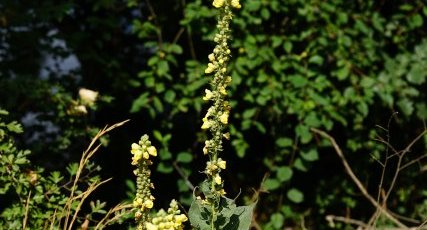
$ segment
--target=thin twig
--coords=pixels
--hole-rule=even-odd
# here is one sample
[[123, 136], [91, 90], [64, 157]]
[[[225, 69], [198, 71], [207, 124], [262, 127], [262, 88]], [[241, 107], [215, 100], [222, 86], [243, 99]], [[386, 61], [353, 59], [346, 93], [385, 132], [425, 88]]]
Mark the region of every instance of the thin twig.
[[[386, 145], [385, 157], [381, 174], [381, 176], [378, 188], [377, 198], [377, 202], [380, 203], [380, 196], [383, 191], [383, 185], [388, 164], [388, 160], [396, 154], [397, 154], [397, 152], [394, 147], [390, 144], [390, 130], [391, 122], [396, 112], [392, 114], [392, 115], [389, 119], [387, 124], [387, 128], [384, 128], [378, 125], [377, 126], [384, 130], [386, 133], [387, 140], [385, 141], [380, 135], [376, 140]], [[373, 215], [370, 219], [368, 223], [369, 226], [376, 226], [376, 224], [381, 213], [377, 208]], [[386, 207], [385, 206], [387, 199], [383, 199], [382, 206], [382, 207]], [[390, 149], [395, 153], [391, 156], [389, 156], [389, 152]]]
[[327, 221], [332, 223], [333, 224], [334, 224], [333, 221], [344, 222], [342, 223], [350, 224], [362, 227], [365, 229], [369, 229], [369, 225], [359, 220], [353, 219], [346, 217], [331, 215], [327, 215], [325, 218]]
[[185, 28], [180, 28], [180, 29], [175, 36], [172, 43], [173, 44], [177, 43], [179, 39], [185, 30]]
[[174, 161], [173, 164], [174, 167], [182, 178], [183, 178], [186, 184], [189, 188], [189, 189], [193, 191], [195, 188], [195, 186], [189, 181], [188, 177], [182, 169], [178, 166], [177, 162]]
[[26, 225], [28, 220], [29, 206], [31, 195], [31, 191], [30, 189], [26, 202], [25, 209], [25, 213], [23, 221], [23, 230], [27, 229], [26, 228]]
[[406, 168], [417, 162], [418, 162], [423, 159], [427, 157], [427, 153], [425, 154], [424, 154], [417, 158], [412, 160], [409, 162], [403, 165], [400, 169], [401, 171]]
[[325, 132], [315, 128], [311, 128], [311, 131], [320, 135], [328, 139], [334, 147], [335, 151], [340, 158], [345, 169], [345, 170], [350, 177], [362, 193], [368, 200], [372, 205], [378, 209], [390, 220], [397, 225], [402, 228], [407, 228], [407, 226], [402, 223], [388, 212], [368, 193], [366, 189], [355, 174], [349, 165], [341, 149], [336, 142], [334, 138]]
[[160, 24], [158, 20], [157, 16], [151, 3], [150, 0], [146, 0], [146, 3], [149, 10], [154, 20], [155, 25], [156, 23], [157, 29], [158, 45], [160, 50], [162, 50], [163, 45], [163, 41], [162, 30], [160, 26]]
[[83, 195], [77, 207], [69, 226], [68, 230], [72, 230], [73, 229], [73, 225], [84, 202], [89, 195], [101, 185], [111, 180], [113, 178], [109, 178], [100, 182], [96, 182], [89, 185], [89, 187], [86, 191], [82, 193]]
[[389, 188], [385, 195], [384, 200], [387, 200], [390, 194], [394, 187], [399, 173], [400, 173], [401, 169], [401, 164], [404, 157], [406, 153], [410, 152], [411, 149], [414, 144], [419, 140], [427, 133], [427, 129], [420, 134], [408, 145], [406, 147], [399, 156], [399, 158], [396, 171], [395, 172], [395, 173]]
[[[72, 222], [71, 220], [71, 225], [69, 225], [69, 220], [71, 213], [72, 203], [76, 198], [74, 195], [77, 189], [77, 185], [84, 167], [88, 162], [89, 160], [98, 149], [100, 145], [94, 148], [93, 147], [98, 140], [104, 135], [114, 129], [124, 124], [130, 120], [126, 120], [121, 122], [114, 124], [110, 126], [106, 126], [96, 134], [85, 151], [84, 151], [80, 160], [79, 166], [74, 179], [73, 185], [72, 185], [70, 194], [66, 203], [64, 207], [65, 215], [65, 219], [63, 229], [71, 229], [73, 223], [76, 215], [74, 215]], [[95, 187], [95, 190], [97, 186], [107, 181], [103, 181]], [[89, 191], [90, 187], [85, 191]], [[79, 210], [74, 213], [77, 214]], [[79, 197], [81, 196], [76, 196]]]
[[[100, 222], [96, 225], [95, 230], [104, 228], [106, 226], [132, 211], [133, 205], [134, 204], [127, 204], [121, 203], [110, 209]], [[119, 214], [114, 214], [116, 215], [112, 218], [110, 218], [111, 215], [118, 212], [120, 212]], [[125, 212], [121, 212], [119, 211], [125, 210]]]

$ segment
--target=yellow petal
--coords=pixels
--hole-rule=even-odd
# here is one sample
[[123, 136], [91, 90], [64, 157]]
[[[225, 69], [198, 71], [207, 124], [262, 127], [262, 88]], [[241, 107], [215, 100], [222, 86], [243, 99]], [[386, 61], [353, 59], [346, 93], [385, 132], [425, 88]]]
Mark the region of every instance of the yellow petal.
[[222, 181], [221, 177], [217, 174], [214, 179], [215, 183], [219, 185], [223, 182]]
[[153, 201], [148, 199], [149, 200], [145, 200], [144, 205], [146, 208], [151, 209], [153, 206]]
[[157, 156], [157, 151], [155, 147], [153, 146], [149, 146], [147, 150], [149, 154], [153, 156]]
[[220, 167], [222, 169], [226, 169], [226, 161], [220, 160], [219, 160], [217, 164], [219, 168]]
[[143, 153], [143, 158], [145, 159], [149, 159], [149, 153], [147, 151]]
[[232, 0], [231, 3], [232, 7], [239, 9], [241, 8], [241, 6], [239, 2], [239, 0]]
[[221, 123], [226, 124], [228, 124], [228, 118], [229, 114], [225, 112], [226, 113], [223, 113], [220, 117], [220, 119]]
[[225, 1], [226, 0], [214, 0], [213, 2], [213, 6], [217, 8], [219, 8], [223, 6]]

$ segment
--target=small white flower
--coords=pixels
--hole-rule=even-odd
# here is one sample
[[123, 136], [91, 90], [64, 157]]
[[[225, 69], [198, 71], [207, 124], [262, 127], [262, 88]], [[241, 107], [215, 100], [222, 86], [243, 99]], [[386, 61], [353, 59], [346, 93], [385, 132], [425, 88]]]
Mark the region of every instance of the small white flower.
[[75, 111], [82, 114], [86, 114], [88, 113], [86, 107], [83, 105], [77, 105], [79, 106], [75, 106], [74, 109]]
[[94, 104], [99, 94], [97, 91], [90, 90], [85, 88], [81, 88], [79, 91], [79, 96], [83, 104], [88, 105], [90, 106]]

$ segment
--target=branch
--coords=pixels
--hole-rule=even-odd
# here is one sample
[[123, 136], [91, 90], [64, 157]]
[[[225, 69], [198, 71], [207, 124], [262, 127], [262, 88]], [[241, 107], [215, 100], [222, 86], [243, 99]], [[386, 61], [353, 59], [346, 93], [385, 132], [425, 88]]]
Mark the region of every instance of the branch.
[[333, 225], [335, 225], [334, 221], [336, 221], [343, 222], [343, 223], [356, 225], [365, 229], [369, 229], [369, 226], [365, 223], [359, 220], [357, 220], [345, 217], [340, 216], [328, 215], [327, 215], [325, 219], [330, 223]]
[[390, 220], [394, 223], [401, 228], [403, 228], [407, 229], [408, 227], [402, 223], [397, 219], [393, 216], [385, 209], [368, 193], [366, 189], [355, 174], [354, 173], [348, 163], [341, 149], [337, 143], [336, 142], [334, 138], [325, 132], [315, 128], [311, 128], [311, 131], [323, 137], [328, 139], [334, 147], [335, 151], [341, 160], [345, 169], [345, 170], [362, 193], [368, 200], [371, 204], [379, 210]]

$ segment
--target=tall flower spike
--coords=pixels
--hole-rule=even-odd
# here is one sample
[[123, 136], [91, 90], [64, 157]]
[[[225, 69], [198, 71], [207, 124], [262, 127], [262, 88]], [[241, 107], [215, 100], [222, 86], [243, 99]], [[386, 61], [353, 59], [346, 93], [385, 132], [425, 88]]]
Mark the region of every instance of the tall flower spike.
[[223, 149], [223, 139], [229, 139], [229, 134], [226, 130], [229, 122], [230, 108], [227, 98], [227, 87], [231, 82], [231, 78], [227, 73], [227, 65], [231, 56], [231, 52], [228, 45], [230, 37], [230, 30], [229, 25], [233, 16], [230, 8], [241, 8], [239, 0], [214, 0], [212, 5], [220, 10], [217, 26], [218, 30], [214, 37], [214, 41], [216, 45], [212, 53], [208, 55], [209, 62], [205, 71], [207, 75], [212, 76], [210, 89], [206, 89], [203, 99], [212, 103], [203, 119], [202, 129], [210, 130], [210, 138], [204, 142], [203, 154], [210, 156], [205, 171], [210, 190], [209, 195], [204, 199], [205, 203], [212, 205], [212, 220], [215, 220], [215, 217], [221, 196], [226, 195], [223, 186], [223, 180], [219, 173], [226, 168], [226, 161], [219, 158], [219, 154]]
[[137, 178], [137, 189], [135, 198], [133, 202], [133, 205], [136, 210], [135, 215], [135, 220], [137, 223], [137, 230], [144, 230], [148, 228], [144, 224], [148, 221], [150, 221], [149, 213], [154, 204], [153, 202], [155, 198], [151, 194], [151, 189], [154, 188], [153, 184], [151, 183], [150, 176], [151, 172], [149, 167], [152, 163], [150, 156], [154, 157], [157, 156], [157, 151], [155, 147], [151, 145], [151, 143], [149, 140], [148, 135], [143, 135], [138, 143], [132, 143], [130, 151], [132, 155], [132, 165], [135, 165], [137, 167], [134, 171]]

